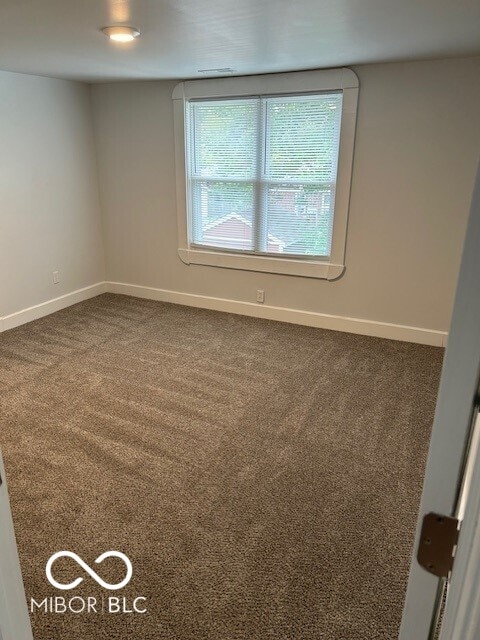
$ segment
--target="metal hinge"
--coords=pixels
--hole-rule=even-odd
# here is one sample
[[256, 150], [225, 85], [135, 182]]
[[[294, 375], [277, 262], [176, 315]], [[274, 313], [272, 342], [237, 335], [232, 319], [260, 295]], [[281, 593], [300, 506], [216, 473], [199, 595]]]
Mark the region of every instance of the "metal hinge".
[[429, 572], [439, 577], [448, 578], [453, 566], [455, 552], [458, 540], [460, 524], [458, 519], [441, 514], [433, 513], [429, 513], [424, 516], [417, 556], [418, 563]]

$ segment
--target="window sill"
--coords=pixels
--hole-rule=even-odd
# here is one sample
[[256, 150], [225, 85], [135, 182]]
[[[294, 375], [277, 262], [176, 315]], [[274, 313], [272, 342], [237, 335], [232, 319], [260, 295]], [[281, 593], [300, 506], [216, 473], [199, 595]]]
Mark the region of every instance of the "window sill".
[[237, 255], [224, 252], [193, 249], [185, 249], [179, 248], [178, 255], [186, 265], [193, 264], [270, 273], [291, 275], [305, 277], [332, 280], [339, 278], [344, 273], [345, 265], [337, 264], [306, 259], [278, 258], [267, 256]]

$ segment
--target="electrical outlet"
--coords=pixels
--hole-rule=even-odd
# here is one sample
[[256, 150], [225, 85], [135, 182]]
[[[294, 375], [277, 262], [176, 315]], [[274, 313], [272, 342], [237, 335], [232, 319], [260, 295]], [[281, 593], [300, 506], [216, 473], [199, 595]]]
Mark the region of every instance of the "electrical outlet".
[[258, 289], [260, 290], [257, 290], [256, 299], [258, 303], [264, 303], [265, 299], [265, 292], [266, 291]]
[[53, 284], [58, 284], [60, 280], [59, 271], [57, 270], [52, 272]]

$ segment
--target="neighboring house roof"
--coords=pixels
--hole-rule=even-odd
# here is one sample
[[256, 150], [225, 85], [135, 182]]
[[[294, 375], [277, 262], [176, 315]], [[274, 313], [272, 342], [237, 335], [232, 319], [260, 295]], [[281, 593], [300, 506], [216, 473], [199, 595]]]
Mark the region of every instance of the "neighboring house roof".
[[[252, 223], [248, 219], [237, 213], [233, 212], [212, 221], [203, 228], [203, 236], [211, 237], [215, 235], [218, 236], [218, 233], [222, 231], [221, 227], [224, 227], [224, 232], [228, 231], [229, 225], [231, 228], [231, 223], [239, 223], [245, 227], [246, 234], [244, 237], [251, 238], [253, 227]], [[280, 248], [284, 248], [286, 243], [279, 238], [269, 233], [268, 236], [268, 243], [271, 244], [278, 245]], [[215, 234], [210, 232], [215, 231]]]

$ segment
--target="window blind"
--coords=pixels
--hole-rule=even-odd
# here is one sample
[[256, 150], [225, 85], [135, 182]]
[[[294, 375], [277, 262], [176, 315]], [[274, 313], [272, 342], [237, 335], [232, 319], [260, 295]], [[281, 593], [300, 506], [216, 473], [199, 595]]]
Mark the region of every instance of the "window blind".
[[187, 175], [190, 210], [190, 241], [194, 245], [242, 252], [291, 256], [314, 256], [329, 257], [333, 222], [342, 102], [341, 91], [311, 95], [261, 97], [190, 101], [187, 107]]

